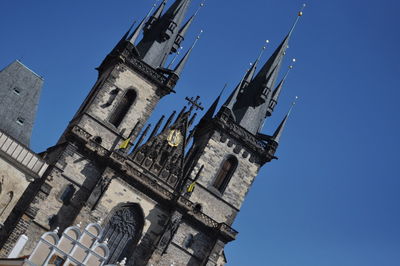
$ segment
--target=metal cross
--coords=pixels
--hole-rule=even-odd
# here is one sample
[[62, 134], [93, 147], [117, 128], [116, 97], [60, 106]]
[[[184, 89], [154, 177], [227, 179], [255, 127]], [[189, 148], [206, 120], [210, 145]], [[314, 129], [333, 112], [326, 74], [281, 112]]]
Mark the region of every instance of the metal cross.
[[191, 105], [189, 112], [191, 112], [195, 107], [197, 111], [198, 110], [204, 110], [204, 107], [200, 104], [202, 103], [198, 101], [200, 98], [200, 96], [196, 96], [196, 97], [194, 100], [192, 96], [191, 98], [185, 97], [185, 100], [187, 100], [189, 105]]

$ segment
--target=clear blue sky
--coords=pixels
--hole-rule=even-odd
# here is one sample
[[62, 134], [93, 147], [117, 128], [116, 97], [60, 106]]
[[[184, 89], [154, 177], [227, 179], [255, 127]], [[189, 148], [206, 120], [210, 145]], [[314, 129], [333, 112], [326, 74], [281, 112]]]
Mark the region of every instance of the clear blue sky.
[[[234, 225], [240, 233], [237, 240], [226, 247], [228, 265], [313, 266], [400, 266], [400, 238], [399, 111], [399, 87], [400, 61], [398, 47], [400, 40], [398, 26], [399, 1], [391, 0], [372, 1], [350, 0], [315, 1], [310, 0], [291, 42], [285, 65], [293, 57], [297, 57], [297, 65], [289, 77], [274, 116], [266, 122], [264, 133], [271, 133], [283, 116], [295, 95], [301, 96], [289, 123], [278, 152], [279, 159], [263, 167]], [[0, 68], [17, 58], [46, 78], [31, 147], [39, 152], [54, 144], [96, 80], [95, 68], [112, 48], [133, 20], [141, 20], [153, 2], [146, 0], [78, 0], [58, 1], [2, 0], [0, 4]], [[196, 21], [184, 46], [188, 47], [199, 30], [204, 28], [204, 33], [176, 89], [178, 93], [164, 98], [152, 119], [182, 106], [184, 96], [200, 95], [207, 107], [227, 81], [230, 91], [257, 55], [265, 39], [270, 39], [270, 46], [263, 58], [263, 63], [288, 31], [302, 2], [297, 0], [245, 0], [215, 1], [209, 0]], [[193, 0], [192, 13], [199, 0]]]

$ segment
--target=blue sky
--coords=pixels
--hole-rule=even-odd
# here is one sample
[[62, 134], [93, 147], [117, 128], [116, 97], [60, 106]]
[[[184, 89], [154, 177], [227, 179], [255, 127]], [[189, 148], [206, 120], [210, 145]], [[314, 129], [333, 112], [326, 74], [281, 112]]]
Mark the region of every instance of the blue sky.
[[[297, 57], [297, 64], [289, 77], [275, 113], [265, 124], [264, 133], [272, 133], [296, 95], [300, 97], [281, 142], [278, 152], [279, 159], [263, 167], [247, 198], [234, 226], [240, 233], [237, 240], [226, 247], [229, 265], [315, 266], [398, 266], [400, 259], [400, 218], [399, 141], [400, 129], [398, 105], [400, 95], [398, 84], [400, 71], [398, 18], [399, 2], [394, 0], [371, 1], [367, 0], [310, 1], [291, 41], [285, 64], [289, 65], [291, 57]], [[4, 0], [0, 2], [0, 68], [17, 58], [45, 78], [36, 126], [33, 133], [32, 149], [39, 152], [54, 144], [96, 80], [95, 69], [134, 20], [141, 20], [153, 2], [146, 0], [85, 0], [54, 1]], [[194, 52], [176, 89], [177, 93], [162, 100], [151, 120], [157, 119], [162, 113], [181, 108], [185, 96], [201, 95], [204, 105], [208, 106], [226, 82], [230, 92], [259, 52], [266, 38], [271, 42], [262, 60], [265, 61], [286, 34], [303, 2], [295, 0], [250, 0], [213, 1], [209, 0], [193, 26], [184, 46], [187, 49], [197, 33], [203, 28], [204, 33]], [[200, 0], [193, 0], [192, 13]]]

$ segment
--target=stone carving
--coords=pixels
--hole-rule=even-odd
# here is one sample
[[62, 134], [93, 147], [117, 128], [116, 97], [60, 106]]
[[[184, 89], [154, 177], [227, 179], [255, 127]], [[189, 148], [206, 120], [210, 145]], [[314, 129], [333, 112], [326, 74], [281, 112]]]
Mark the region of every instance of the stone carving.
[[126, 234], [130, 236], [128, 237], [132, 237], [135, 235], [137, 226], [136, 221], [134, 215], [131, 210], [125, 208], [117, 211], [113, 216], [110, 221], [110, 226], [114, 228], [114, 230], [120, 233]]

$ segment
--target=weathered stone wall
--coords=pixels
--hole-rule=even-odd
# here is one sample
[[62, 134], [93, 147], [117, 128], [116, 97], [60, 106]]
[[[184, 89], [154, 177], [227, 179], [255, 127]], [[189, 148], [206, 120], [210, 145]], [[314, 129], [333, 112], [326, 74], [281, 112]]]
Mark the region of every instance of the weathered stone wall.
[[[191, 177], [194, 178], [200, 167], [204, 164], [204, 167], [195, 189], [191, 195], [190, 200], [201, 204], [203, 212], [218, 222], [224, 222], [230, 225], [233, 221], [242, 204], [247, 193], [250, 188], [259, 169], [259, 165], [255, 163], [250, 162], [250, 152], [244, 148], [238, 149], [239, 143], [232, 139], [221, 138], [221, 134], [215, 130], [204, 148], [204, 150], [198, 160]], [[221, 163], [230, 155], [235, 156], [238, 160], [238, 165], [225, 190], [224, 193], [220, 193], [213, 185], [216, 176], [221, 166]]]
[[202, 261], [207, 261], [207, 258], [213, 246], [214, 241], [211, 237], [206, 235], [200, 230], [193, 226], [185, 222], [182, 222], [176, 232], [168, 248], [161, 258], [161, 259], [158, 265], [163, 265], [170, 266], [171, 264], [178, 265], [202, 265]]
[[27, 175], [12, 164], [0, 156], [0, 181], [1, 185], [0, 198], [0, 223], [3, 224], [29, 184], [29, 182], [33, 178]]
[[[98, 82], [94, 89], [96, 91], [92, 101], [89, 102], [85, 112], [86, 116], [83, 116], [77, 124], [94, 137], [100, 137], [102, 141], [101, 145], [107, 149], [110, 149], [123, 139], [128, 137], [134, 128], [135, 129], [133, 133], [135, 138], [151, 114], [156, 105], [159, 101], [161, 97], [157, 91], [157, 87], [145, 79], [141, 76], [122, 64], [116, 66], [108, 77], [105, 82]], [[129, 89], [136, 91], [136, 98], [132, 106], [120, 124], [117, 128], [109, 122], [110, 117]], [[136, 126], [137, 122], [141, 123]]]
[[158, 202], [138, 190], [127, 183], [112, 170], [109, 167], [105, 172], [108, 177], [112, 176], [112, 179], [96, 205], [93, 209], [87, 208], [84, 209], [77, 218], [75, 222], [81, 222], [85, 225], [88, 220], [95, 220], [104, 219], [103, 224], [105, 227], [111, 211], [121, 203], [135, 203], [139, 204], [143, 211], [144, 217], [144, 225], [142, 230], [142, 234], [136, 247], [132, 258], [128, 264], [135, 260], [136, 265], [144, 265], [145, 261], [150, 257], [155, 247], [156, 242], [162, 233], [164, 226], [168, 222], [169, 214]]
[[[44, 232], [54, 229], [56, 227], [64, 228], [72, 224], [76, 216], [79, 213], [101, 174], [102, 168], [95, 164], [88, 158], [82, 156], [73, 145], [66, 145], [60, 155], [49, 154], [49, 157], [55, 157], [59, 158], [52, 169], [45, 178], [45, 182], [33, 201], [29, 205], [27, 212], [32, 221], [26, 229], [21, 231], [18, 227], [14, 229], [11, 235], [17, 234], [18, 235], [25, 234], [29, 237], [29, 241], [23, 252], [24, 255], [29, 255], [36, 242]], [[75, 190], [70, 202], [63, 202], [60, 197], [68, 185], [72, 185]], [[9, 244], [10, 238], [7, 242]]]

